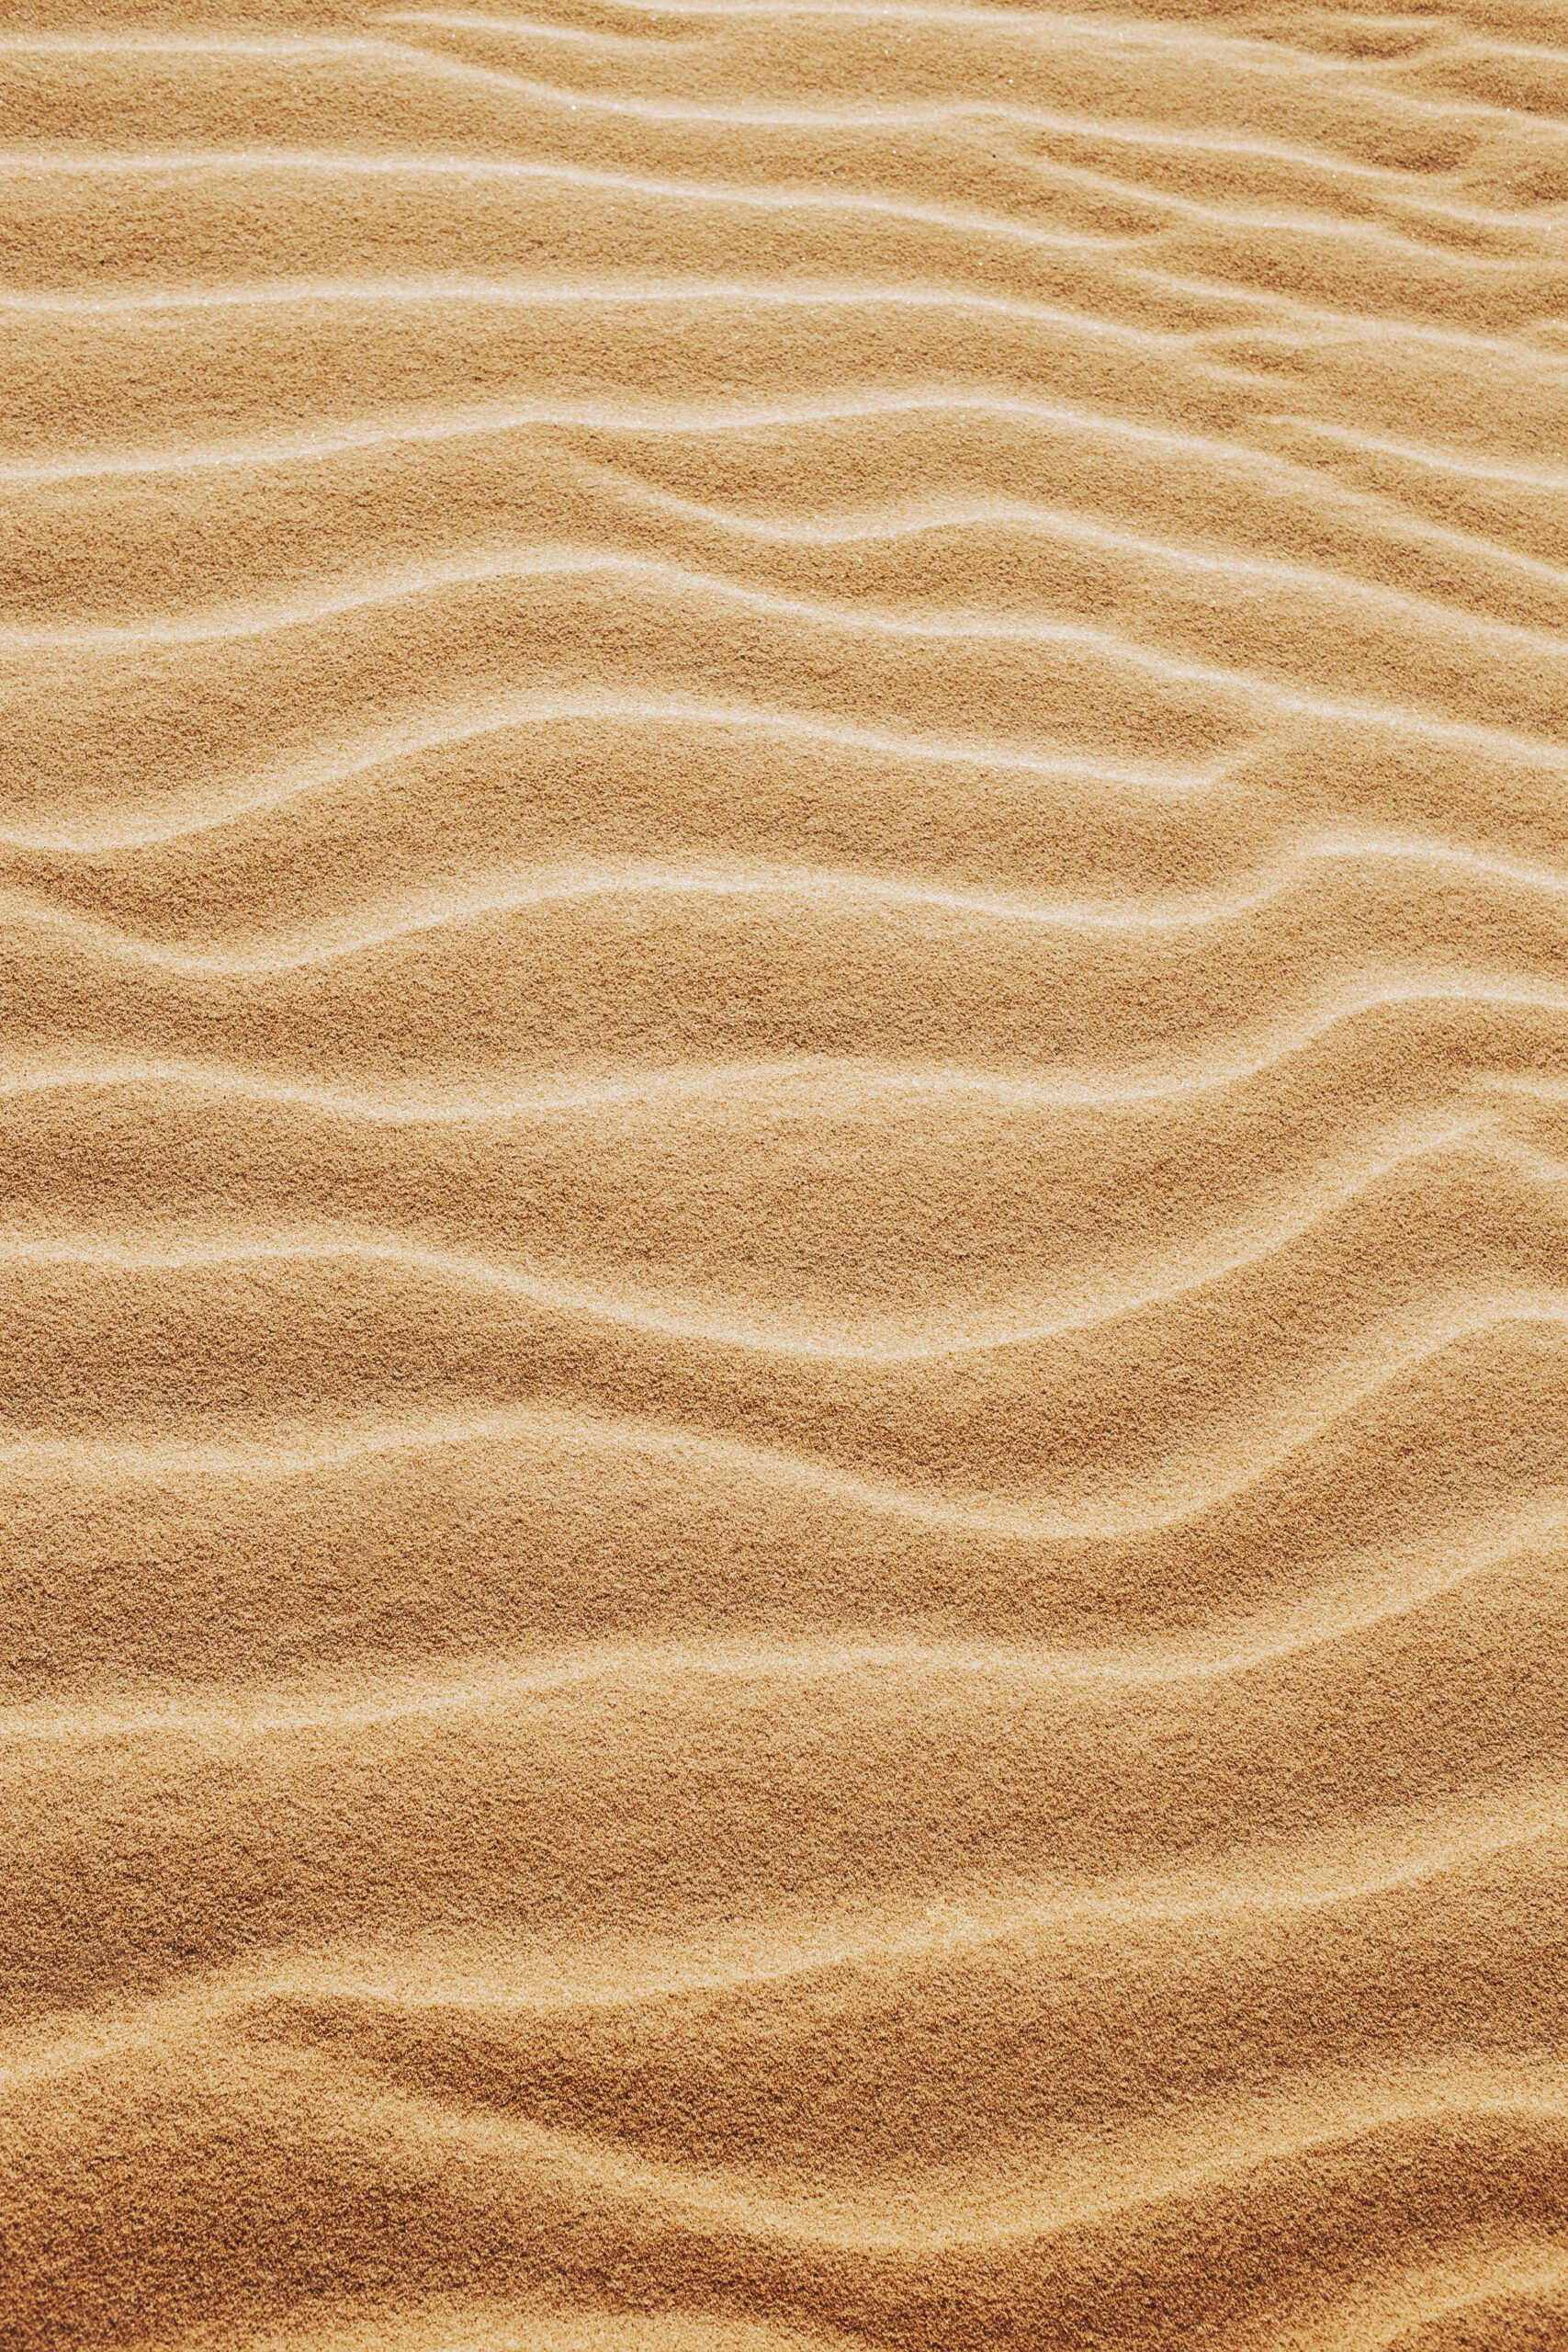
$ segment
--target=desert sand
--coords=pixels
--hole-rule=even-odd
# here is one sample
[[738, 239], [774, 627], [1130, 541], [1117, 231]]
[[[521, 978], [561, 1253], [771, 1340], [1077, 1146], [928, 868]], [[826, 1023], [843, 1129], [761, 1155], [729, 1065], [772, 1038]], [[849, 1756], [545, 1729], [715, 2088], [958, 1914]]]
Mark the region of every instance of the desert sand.
[[9, 0], [0, 29], [0, 1520], [7, 1529], [0, 1759], [0, 2345], [39, 2352], [1550, 2352], [1568, 2336], [1568, 28], [1561, 0], [1006, 6], [942, 0], [560, 0], [381, 10], [363, 0]]

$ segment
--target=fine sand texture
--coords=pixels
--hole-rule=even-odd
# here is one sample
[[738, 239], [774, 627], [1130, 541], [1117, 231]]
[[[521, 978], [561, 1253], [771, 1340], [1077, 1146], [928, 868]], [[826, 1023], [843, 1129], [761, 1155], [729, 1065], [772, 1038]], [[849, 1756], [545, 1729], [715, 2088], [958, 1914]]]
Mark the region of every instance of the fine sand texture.
[[1562, 2352], [1568, 2327], [1568, 17], [1563, 0], [4, 0], [0, 34], [0, 2347], [20, 2352]]

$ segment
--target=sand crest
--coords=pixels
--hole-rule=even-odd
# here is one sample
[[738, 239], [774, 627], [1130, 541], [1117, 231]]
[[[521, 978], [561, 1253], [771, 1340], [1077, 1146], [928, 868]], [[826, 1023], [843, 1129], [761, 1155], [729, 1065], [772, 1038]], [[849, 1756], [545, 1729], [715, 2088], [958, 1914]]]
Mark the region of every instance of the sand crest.
[[0, 2346], [58, 2352], [1551, 2352], [1568, 2328], [1568, 31], [1548, 0], [1051, 7], [929, 0], [540, 0], [531, 12], [302, 0], [17, 0], [0, 29], [0, 1481], [6, 1595], [0, 1696]]

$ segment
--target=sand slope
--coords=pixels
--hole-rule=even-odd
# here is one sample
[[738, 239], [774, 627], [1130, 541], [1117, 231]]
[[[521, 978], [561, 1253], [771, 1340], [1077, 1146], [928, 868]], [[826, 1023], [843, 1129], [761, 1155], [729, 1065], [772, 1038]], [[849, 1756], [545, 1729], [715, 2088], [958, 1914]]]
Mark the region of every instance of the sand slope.
[[36, 0], [0, 28], [0, 1508], [8, 1530], [0, 1760], [0, 2345], [247, 2352], [1542, 2351], [1568, 2336], [1568, 36], [1547, 0], [1396, 9], [1154, 0], [1134, 13], [914, 0], [544, 0], [529, 14], [321, 0]]

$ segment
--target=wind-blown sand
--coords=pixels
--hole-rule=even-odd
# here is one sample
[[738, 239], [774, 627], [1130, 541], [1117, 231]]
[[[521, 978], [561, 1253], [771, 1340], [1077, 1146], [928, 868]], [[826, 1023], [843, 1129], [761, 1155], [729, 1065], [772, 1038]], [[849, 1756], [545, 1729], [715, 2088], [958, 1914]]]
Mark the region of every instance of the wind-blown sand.
[[1000, 6], [902, 0], [541, 0], [531, 16], [310, 0], [14, 0], [0, 33], [1, 1515], [9, 1530], [0, 1736], [0, 2344], [234, 2352], [1551, 2352], [1568, 2320], [1568, 25], [1560, 5]]

